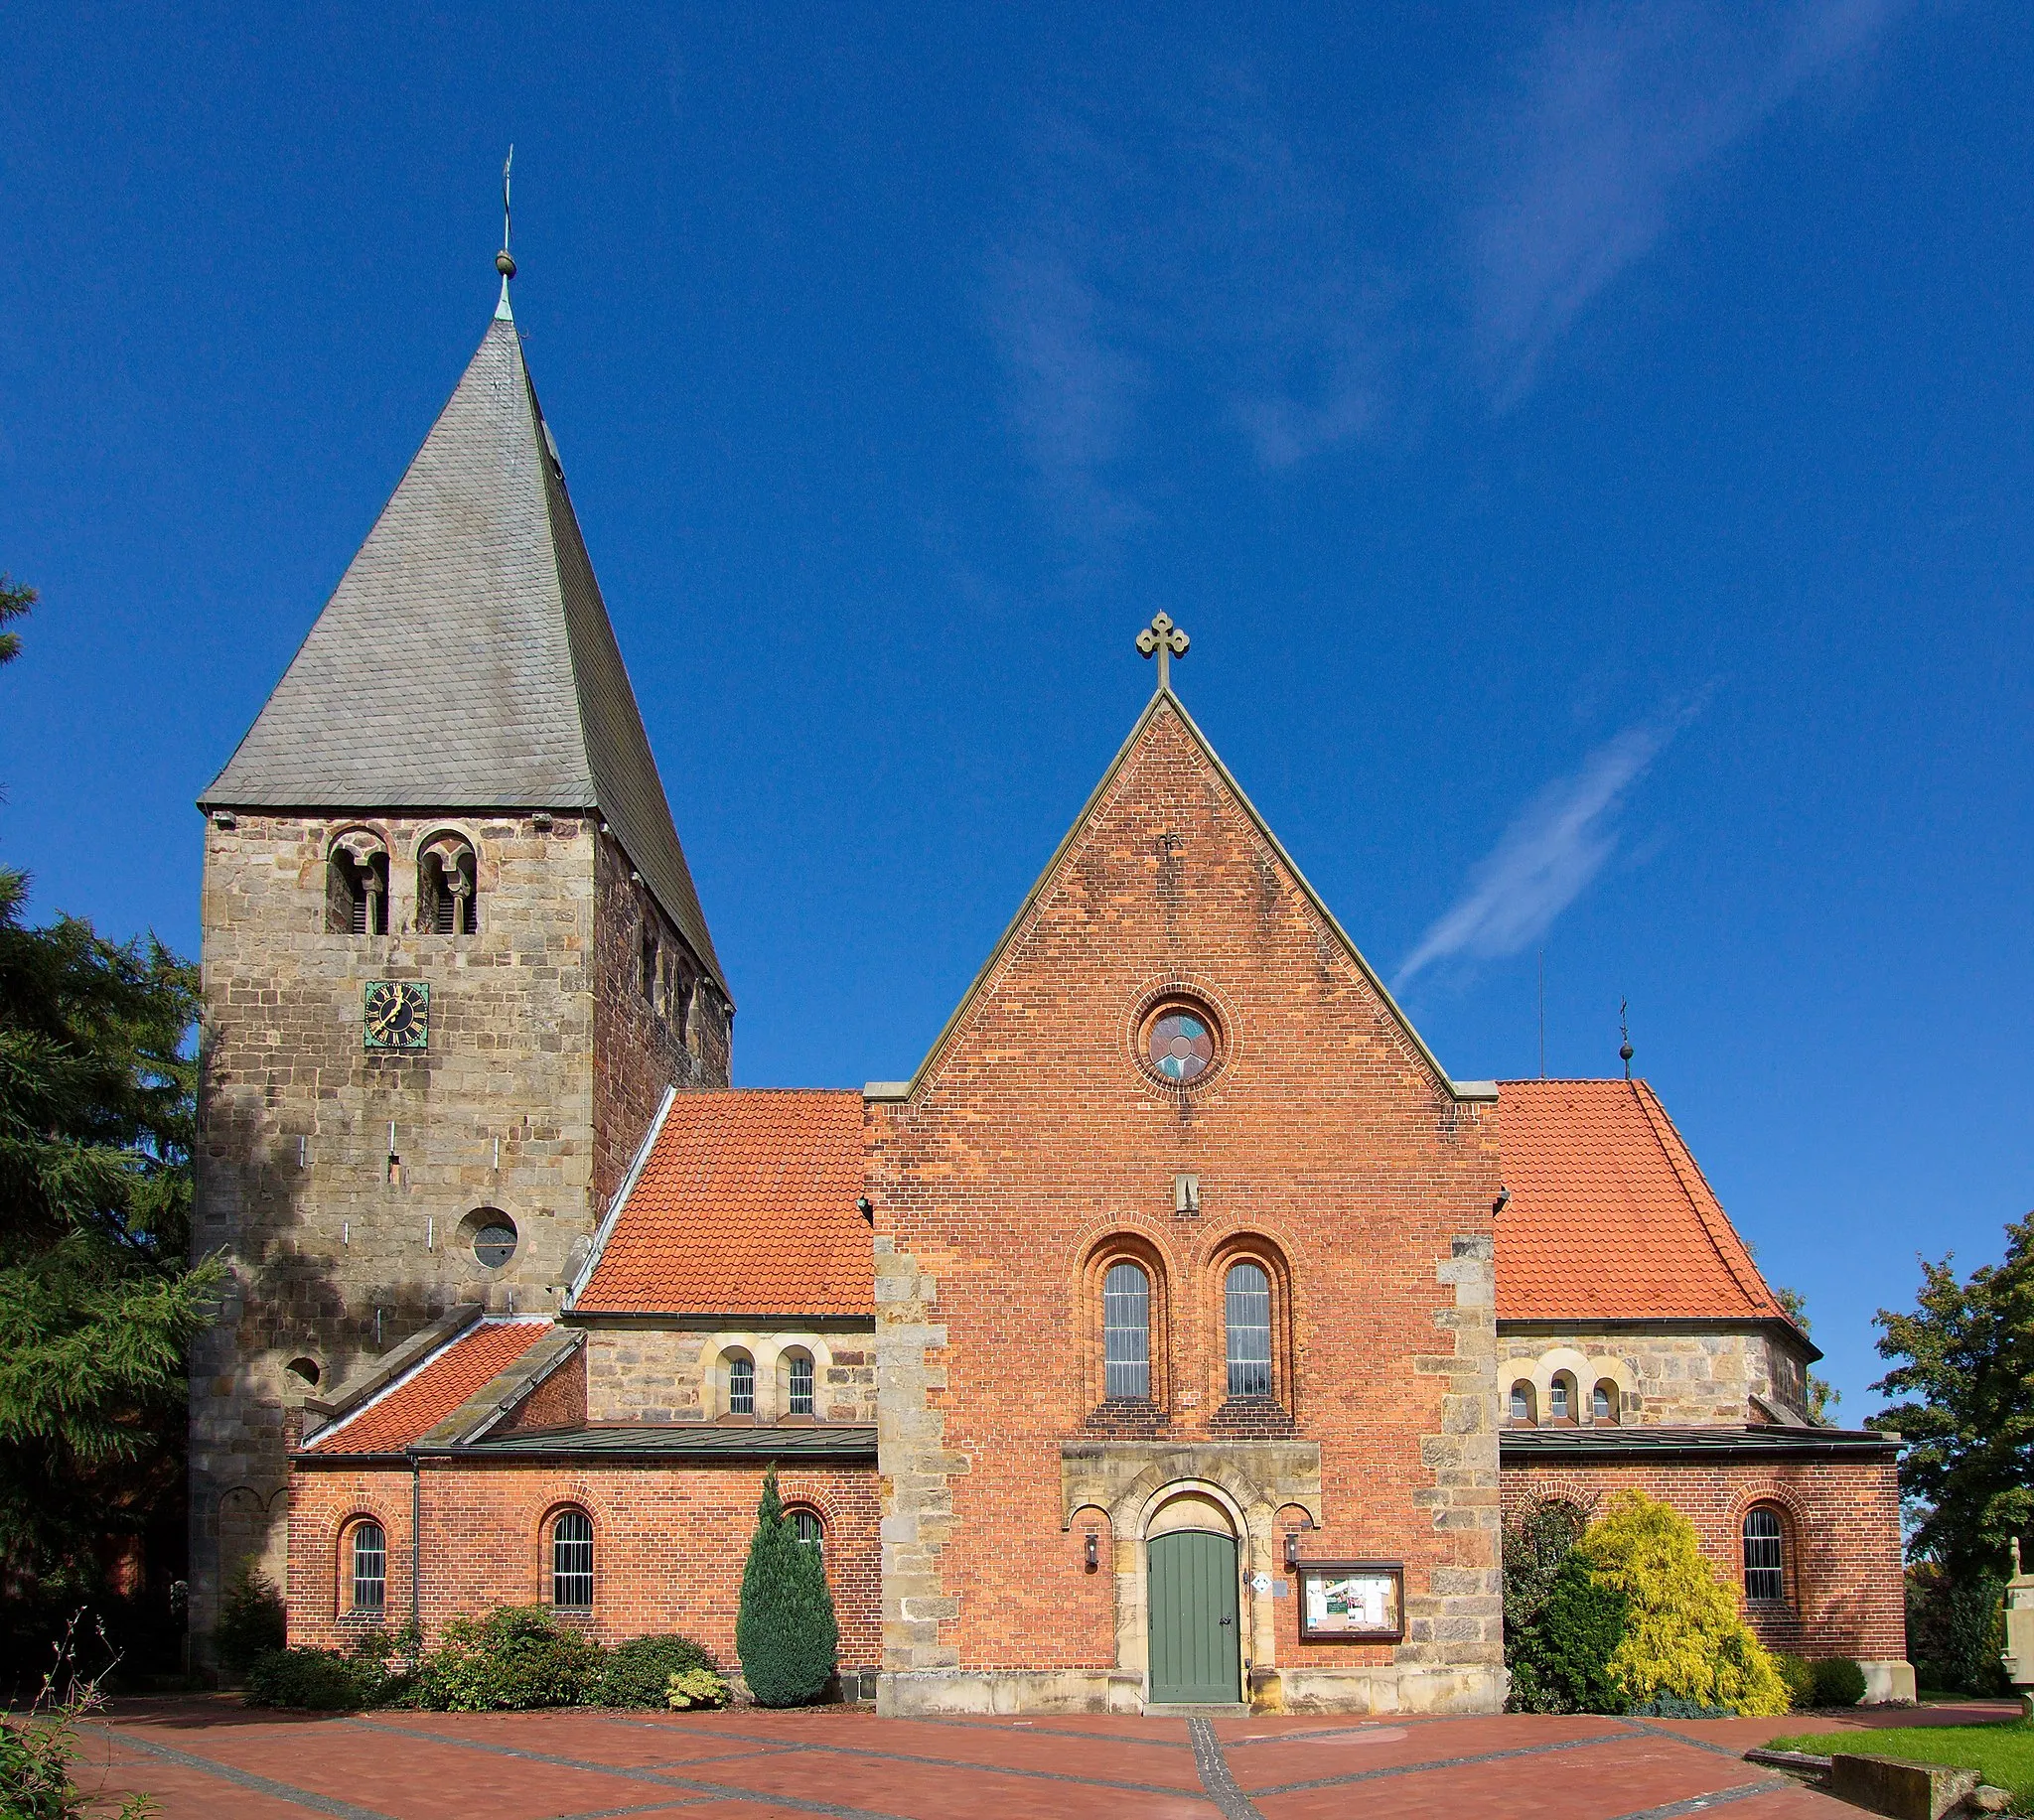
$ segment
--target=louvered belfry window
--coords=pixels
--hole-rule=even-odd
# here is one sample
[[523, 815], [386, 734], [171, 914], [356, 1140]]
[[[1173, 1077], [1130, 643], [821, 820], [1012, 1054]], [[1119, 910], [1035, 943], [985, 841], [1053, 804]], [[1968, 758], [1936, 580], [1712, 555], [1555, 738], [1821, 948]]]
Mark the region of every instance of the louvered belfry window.
[[1149, 1280], [1142, 1268], [1132, 1262], [1118, 1262], [1108, 1267], [1103, 1280], [1103, 1329], [1106, 1397], [1148, 1400], [1151, 1396]]
[[553, 1603], [555, 1607], [572, 1610], [590, 1610], [593, 1604], [594, 1586], [594, 1545], [592, 1524], [586, 1514], [576, 1510], [567, 1510], [558, 1516], [553, 1527]]
[[1256, 1263], [1242, 1262], [1231, 1268], [1226, 1279], [1226, 1315], [1229, 1393], [1230, 1398], [1269, 1398], [1272, 1394], [1271, 1351], [1271, 1292], [1268, 1274]]

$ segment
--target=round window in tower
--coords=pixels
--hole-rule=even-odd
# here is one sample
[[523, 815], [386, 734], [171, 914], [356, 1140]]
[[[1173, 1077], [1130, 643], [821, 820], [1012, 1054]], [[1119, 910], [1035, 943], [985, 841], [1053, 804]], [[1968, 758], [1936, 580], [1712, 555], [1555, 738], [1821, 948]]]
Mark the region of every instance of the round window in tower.
[[1166, 1082], [1185, 1085], [1202, 1078], [1214, 1068], [1220, 1053], [1218, 1030], [1211, 1014], [1199, 1004], [1175, 1002], [1161, 1005], [1146, 1023], [1144, 1047], [1147, 1063]]
[[508, 1265], [514, 1253], [517, 1235], [513, 1225], [504, 1215], [494, 1215], [474, 1231], [472, 1242], [474, 1257], [483, 1269], [496, 1270]]

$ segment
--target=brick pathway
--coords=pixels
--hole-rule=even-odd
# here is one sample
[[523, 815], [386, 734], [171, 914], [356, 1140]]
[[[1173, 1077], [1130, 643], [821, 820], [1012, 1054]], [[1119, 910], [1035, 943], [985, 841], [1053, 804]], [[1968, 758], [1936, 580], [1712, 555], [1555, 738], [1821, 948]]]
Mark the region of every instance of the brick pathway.
[[[1668, 1722], [1515, 1716], [1430, 1720], [1198, 1719], [878, 1720], [864, 1710], [669, 1715], [573, 1712], [473, 1716], [390, 1713], [310, 1720], [250, 1712], [225, 1698], [122, 1703], [90, 1730], [88, 1785], [151, 1793], [164, 1820], [426, 1820], [469, 1813], [497, 1820], [638, 1820], [826, 1815], [848, 1820], [1015, 1820], [1135, 1814], [1162, 1820], [1314, 1820], [1315, 1816], [1468, 1814], [1511, 1820], [1670, 1820], [1727, 1804], [1745, 1820], [1806, 1820], [1855, 1811], [1754, 1768], [1738, 1752], [1781, 1730], [1839, 1730], [1839, 1721]], [[2004, 1716], [2006, 1707], [1902, 1716], [1906, 1723]]]

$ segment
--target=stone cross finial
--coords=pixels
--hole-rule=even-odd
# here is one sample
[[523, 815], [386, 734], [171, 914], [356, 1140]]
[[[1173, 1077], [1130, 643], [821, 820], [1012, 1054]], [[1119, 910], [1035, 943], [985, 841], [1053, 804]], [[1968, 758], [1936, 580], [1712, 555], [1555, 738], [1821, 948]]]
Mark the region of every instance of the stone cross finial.
[[1156, 615], [1148, 628], [1137, 634], [1136, 647], [1146, 658], [1156, 654], [1158, 662], [1157, 688], [1160, 693], [1169, 689], [1169, 661], [1172, 656], [1184, 656], [1189, 648], [1190, 638], [1164, 612]]

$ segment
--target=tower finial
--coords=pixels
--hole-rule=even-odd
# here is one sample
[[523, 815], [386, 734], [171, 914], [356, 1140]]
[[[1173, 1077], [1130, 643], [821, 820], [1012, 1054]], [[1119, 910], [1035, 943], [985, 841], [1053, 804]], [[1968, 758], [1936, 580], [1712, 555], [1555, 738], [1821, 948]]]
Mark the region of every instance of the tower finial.
[[504, 231], [502, 248], [497, 256], [496, 265], [502, 276], [502, 291], [496, 314], [497, 320], [512, 320], [509, 304], [509, 282], [515, 274], [516, 266], [509, 250], [510, 230], [510, 178], [513, 150], [511, 143], [505, 163], [503, 178]]
[[1620, 1007], [1620, 1027], [1622, 1043], [1619, 1053], [1624, 1065], [1625, 1078], [1629, 1080], [1632, 1076], [1632, 1062], [1635, 1050], [1630, 1041], [1628, 1018], [1628, 1000], [1621, 996]]
[[1161, 612], [1154, 617], [1148, 628], [1137, 634], [1136, 647], [1146, 658], [1156, 654], [1158, 664], [1157, 677], [1157, 692], [1162, 693], [1169, 691], [1169, 661], [1172, 656], [1184, 656], [1189, 648], [1190, 638], [1165, 613]]

